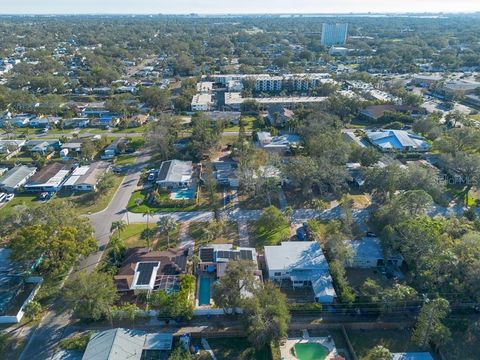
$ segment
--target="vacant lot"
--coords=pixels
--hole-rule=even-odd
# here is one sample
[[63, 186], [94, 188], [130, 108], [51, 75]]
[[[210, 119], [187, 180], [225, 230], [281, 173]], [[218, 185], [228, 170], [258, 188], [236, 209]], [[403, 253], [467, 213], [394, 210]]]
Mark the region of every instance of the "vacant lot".
[[[168, 238], [166, 234], [158, 231], [156, 224], [149, 224], [149, 231], [147, 232], [147, 223], [142, 223], [140, 224], [131, 224], [126, 226], [125, 229], [120, 232], [120, 236], [128, 248], [139, 247], [147, 247], [148, 245], [147, 239], [150, 239], [150, 246], [155, 250], [164, 250], [168, 248], [173, 248], [177, 246], [179, 238], [179, 230], [177, 229], [170, 234], [170, 242], [168, 242]], [[116, 236], [115, 232], [114, 236]]]
[[204, 222], [192, 222], [189, 224], [188, 233], [190, 237], [194, 239], [195, 243], [195, 249], [210, 244], [233, 244], [238, 243], [238, 227], [236, 222], [231, 221], [227, 221], [225, 233], [221, 236], [209, 242], [205, 239], [204, 234], [204, 230], [207, 224]]

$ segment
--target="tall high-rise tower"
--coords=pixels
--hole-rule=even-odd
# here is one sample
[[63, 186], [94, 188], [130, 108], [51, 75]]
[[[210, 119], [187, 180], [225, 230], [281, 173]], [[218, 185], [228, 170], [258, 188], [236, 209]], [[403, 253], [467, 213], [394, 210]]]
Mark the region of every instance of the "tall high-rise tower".
[[321, 42], [322, 45], [327, 46], [338, 45], [342, 45], [346, 43], [348, 28], [348, 23], [340, 23], [334, 24], [328, 23], [324, 23], [322, 27]]

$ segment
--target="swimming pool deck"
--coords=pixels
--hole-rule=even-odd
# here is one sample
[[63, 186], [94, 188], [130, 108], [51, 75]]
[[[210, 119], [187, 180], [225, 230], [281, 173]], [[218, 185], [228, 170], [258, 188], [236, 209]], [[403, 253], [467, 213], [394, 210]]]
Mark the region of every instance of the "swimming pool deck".
[[298, 358], [292, 354], [291, 350], [295, 344], [302, 343], [314, 343], [319, 344], [323, 346], [329, 350], [329, 353], [325, 359], [328, 360], [333, 358], [338, 355], [333, 338], [329, 337], [310, 337], [305, 329], [303, 337], [289, 338], [286, 341], [280, 348], [282, 360], [298, 360]]

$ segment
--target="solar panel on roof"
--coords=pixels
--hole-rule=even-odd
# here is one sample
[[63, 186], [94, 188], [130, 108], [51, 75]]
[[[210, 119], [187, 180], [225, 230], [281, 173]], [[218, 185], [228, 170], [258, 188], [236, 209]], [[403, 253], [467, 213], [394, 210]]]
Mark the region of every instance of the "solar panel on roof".
[[137, 270], [139, 274], [137, 280], [136, 285], [145, 285], [149, 284], [152, 274], [153, 270], [157, 265], [158, 267], [158, 262], [141, 262], [143, 263], [139, 263]]
[[201, 249], [200, 250], [200, 257], [203, 262], [211, 262], [215, 259], [213, 259], [214, 252], [213, 248], [203, 248]]
[[253, 260], [252, 250], [240, 250], [240, 258], [243, 260]]

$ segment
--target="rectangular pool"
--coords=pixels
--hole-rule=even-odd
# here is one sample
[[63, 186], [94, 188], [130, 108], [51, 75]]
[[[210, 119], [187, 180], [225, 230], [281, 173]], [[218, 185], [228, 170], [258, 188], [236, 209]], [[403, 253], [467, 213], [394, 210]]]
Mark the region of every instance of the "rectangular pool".
[[206, 305], [210, 305], [211, 291], [211, 279], [208, 277], [201, 277], [199, 281], [199, 306]]

